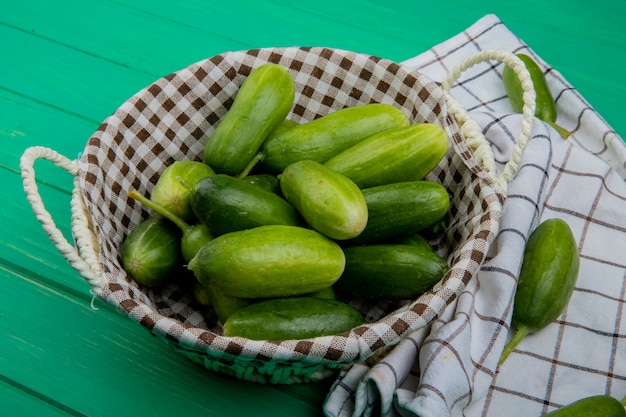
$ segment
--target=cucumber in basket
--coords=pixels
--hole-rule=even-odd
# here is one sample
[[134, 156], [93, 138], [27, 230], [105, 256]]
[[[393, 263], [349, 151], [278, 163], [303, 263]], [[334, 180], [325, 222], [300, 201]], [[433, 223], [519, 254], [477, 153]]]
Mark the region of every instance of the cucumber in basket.
[[292, 107], [295, 93], [295, 87], [291, 76], [287, 69], [277, 64], [267, 63], [253, 70], [245, 80], [236, 95], [232, 105], [226, 114], [221, 120], [208, 140], [204, 150], [204, 161], [217, 172], [232, 175], [240, 174], [254, 158], [260, 148], [271, 132], [283, 122]]
[[241, 308], [230, 316], [224, 324], [224, 335], [243, 337], [255, 340], [278, 340], [303, 339], [342, 333], [363, 324], [364, 320], [362, 315], [359, 311], [340, 301], [326, 298], [306, 297], [291, 297], [289, 298], [279, 298], [263, 301]]

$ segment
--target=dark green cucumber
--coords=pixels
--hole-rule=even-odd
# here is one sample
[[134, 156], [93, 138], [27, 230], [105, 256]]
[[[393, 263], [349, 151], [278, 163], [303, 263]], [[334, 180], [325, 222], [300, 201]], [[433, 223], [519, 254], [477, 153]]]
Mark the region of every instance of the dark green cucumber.
[[228, 295], [243, 298], [265, 298], [307, 294], [334, 284], [343, 271], [345, 264], [345, 255], [336, 243], [313, 230], [295, 226], [270, 225], [224, 234], [207, 243], [189, 263], [188, 268], [192, 270], [198, 280], [206, 286], [215, 285]]
[[412, 299], [422, 294], [428, 290], [444, 276], [448, 269], [447, 262], [433, 251], [427, 248], [411, 245], [387, 244], [348, 247], [344, 249], [346, 264], [344, 272], [334, 286], [339, 291], [367, 298], [384, 299]]
[[[516, 54], [523, 62], [531, 77], [536, 95], [536, 103], [535, 116], [549, 124], [556, 130], [566, 139], [570, 136], [570, 132], [555, 123], [558, 115], [555, 102], [550, 92], [544, 75], [541, 69], [533, 59], [527, 55], [523, 54]], [[503, 73], [503, 82], [510, 101], [514, 109], [518, 113], [522, 113], [523, 109], [523, 91], [521, 83], [516, 73], [510, 67], [505, 66]]]
[[345, 243], [352, 244], [366, 244], [387, 241], [393, 238], [398, 238], [410, 235], [427, 228], [436, 223], [449, 211], [450, 199], [446, 189], [438, 183], [427, 181], [411, 181], [394, 183], [363, 189], [363, 193], [368, 209], [368, 222], [361, 234]]
[[384, 130], [408, 124], [408, 119], [402, 110], [388, 104], [373, 103], [357, 106], [344, 108], [333, 112], [314, 120], [286, 129], [282, 130], [275, 135], [271, 135], [262, 146], [263, 164], [275, 172], [282, 172], [289, 164], [302, 160], [311, 160], [322, 163], [344, 150], [370, 136]]
[[411, 245], [423, 248], [429, 250], [434, 251], [433, 247], [425, 237], [419, 233], [413, 233], [399, 239], [393, 242], [399, 244]]
[[192, 208], [198, 219], [217, 235], [264, 225], [278, 224], [298, 226], [302, 224], [302, 220], [296, 209], [284, 199], [276, 194], [241, 179], [222, 174], [203, 178], [194, 186], [191, 197]]
[[259, 66], [253, 70], [245, 80], [236, 95], [232, 105], [226, 114], [220, 121], [208, 140], [204, 152], [204, 161], [218, 173], [233, 175], [240, 174], [251, 162], [270, 133], [283, 122], [291, 109], [295, 95], [295, 88], [292, 77], [288, 70], [276, 64], [270, 63]]
[[280, 187], [279, 180], [275, 174], [259, 174], [249, 175], [241, 178], [242, 181], [248, 182], [256, 186], [264, 189], [271, 192], [276, 193], [280, 193]]
[[180, 244], [181, 234], [179, 229], [165, 217], [155, 216], [145, 220], [132, 229], [124, 241], [121, 248], [121, 259], [123, 268], [135, 281], [146, 286], [151, 287], [162, 284], [168, 280], [173, 272], [181, 264], [181, 253]]
[[364, 323], [362, 313], [350, 306], [337, 300], [309, 297], [289, 297], [262, 301], [240, 309], [231, 315], [224, 324], [223, 329], [224, 336], [235, 337], [242, 337], [255, 340], [270, 340], [274, 341], [303, 339], [344, 333]]
[[441, 161], [449, 146], [448, 136], [441, 126], [433, 124], [417, 123], [384, 131], [366, 139], [336, 155], [324, 163], [327, 167], [350, 178], [361, 188], [365, 188], [397, 182], [421, 180]]
[[134, 189], [127, 194], [132, 198], [140, 202], [153, 210], [159, 215], [164, 217], [180, 228], [182, 235], [180, 244], [182, 256], [184, 261], [189, 262], [197, 252], [205, 243], [214, 238], [214, 235], [205, 224], [189, 224], [169, 210], [142, 195]]
[[530, 235], [525, 248], [513, 306], [512, 323], [517, 329], [513, 337], [504, 348], [499, 363], [502, 364], [513, 350], [527, 334], [541, 330], [557, 319], [568, 303], [575, 287], [579, 269], [579, 255], [577, 243], [569, 226], [563, 219], [553, 218], [542, 222]]
[[608, 395], [596, 395], [581, 399], [549, 413], [543, 415], [545, 417], [626, 417], [626, 411], [622, 402]]
[[330, 170], [318, 162], [308, 160], [304, 160], [288, 165], [280, 176], [280, 185], [283, 196], [293, 205], [312, 228], [330, 238], [340, 240], [350, 239], [359, 235], [365, 227], [368, 220], [367, 205], [362, 192], [351, 180], [344, 176]]

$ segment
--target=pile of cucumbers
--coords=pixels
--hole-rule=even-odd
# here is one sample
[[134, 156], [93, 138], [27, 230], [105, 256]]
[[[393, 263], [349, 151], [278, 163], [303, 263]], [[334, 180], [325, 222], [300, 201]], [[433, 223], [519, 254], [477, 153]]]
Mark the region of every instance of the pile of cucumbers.
[[401, 109], [389, 104], [373, 103], [343, 108], [302, 124], [286, 119], [295, 104], [295, 84], [288, 70], [272, 62], [253, 69], [245, 79], [228, 110], [207, 140], [203, 161], [175, 161], [162, 172], [148, 198], [132, 189], [128, 194], [155, 213], [130, 231], [121, 248], [121, 264], [134, 281], [151, 288], [176, 279], [182, 265], [194, 273], [194, 297], [217, 315], [225, 335], [262, 340], [302, 339], [345, 332], [364, 323], [363, 314], [338, 298], [334, 292], [365, 299], [412, 300], [427, 291], [444, 276], [449, 267], [422, 234], [441, 231], [447, 221], [450, 199], [446, 188], [424, 178], [441, 161], [448, 149], [448, 135], [436, 124], [412, 123]]

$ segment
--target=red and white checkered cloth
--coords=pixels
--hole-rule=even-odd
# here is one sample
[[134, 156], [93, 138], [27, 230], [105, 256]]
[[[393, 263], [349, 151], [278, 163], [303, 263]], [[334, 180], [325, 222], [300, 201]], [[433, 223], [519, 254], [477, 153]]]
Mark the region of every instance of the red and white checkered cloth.
[[[558, 123], [574, 133], [567, 141], [541, 121], [536, 121], [531, 139], [517, 174], [509, 186], [498, 236], [480, 273], [434, 324], [409, 336], [375, 365], [357, 364], [342, 374], [333, 386], [323, 407], [328, 417], [393, 416], [443, 417], [448, 416], [538, 416], [581, 398], [596, 394], [609, 394], [620, 400], [626, 393], [626, 146], [621, 138], [565, 79], [538, 56], [494, 15], [487, 15], [463, 32], [426, 52], [401, 64], [439, 81], [443, 80], [450, 69], [469, 55], [481, 50], [498, 49], [531, 55], [543, 68], [559, 112]], [[510, 323], [515, 286], [527, 237], [539, 221], [558, 216], [569, 223], [579, 244], [581, 267], [575, 291], [564, 313], [544, 330], [527, 336], [500, 368], [497, 363], [503, 347], [512, 334]], [[468, 110], [492, 145], [500, 168], [505, 164], [521, 128], [521, 115], [514, 113], [502, 86], [502, 63], [482, 63], [465, 73], [450, 93]]]

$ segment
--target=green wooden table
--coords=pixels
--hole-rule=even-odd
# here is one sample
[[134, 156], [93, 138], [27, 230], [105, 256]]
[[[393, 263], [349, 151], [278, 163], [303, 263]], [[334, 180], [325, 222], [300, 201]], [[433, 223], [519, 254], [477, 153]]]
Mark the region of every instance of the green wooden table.
[[[0, 414], [10, 416], [240, 416], [318, 416], [331, 381], [297, 386], [267, 386], [244, 382], [206, 371], [175, 352], [172, 348], [97, 299], [93, 309], [89, 287], [56, 250], [34, 216], [24, 196], [19, 169], [19, 159], [26, 147], [38, 145], [52, 148], [75, 159], [100, 123], [132, 94], [166, 74], [223, 51], [272, 46], [324, 46], [342, 48], [399, 61], [406, 60], [455, 35], [486, 14], [495, 13], [547, 62], [560, 71], [622, 137], [626, 137], [626, 85], [621, 77], [626, 64], [626, 2], [613, 0], [496, 1], [478, 0], [407, 1], [341, 1], [289, 2], [284, 0], [182, 1], [139, 0], [133, 1], [22, 0], [1, 2], [0, 9], [0, 153], [0, 180], [3, 196], [0, 214], [0, 282]], [[36, 164], [41, 194], [61, 230], [70, 238], [69, 198], [72, 186], [71, 177], [49, 163]]]

